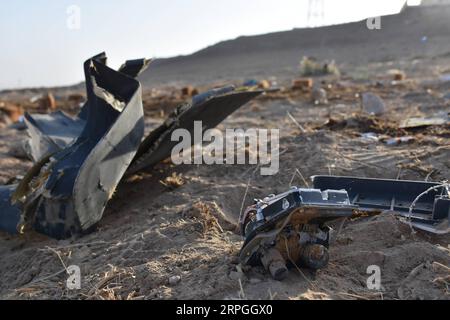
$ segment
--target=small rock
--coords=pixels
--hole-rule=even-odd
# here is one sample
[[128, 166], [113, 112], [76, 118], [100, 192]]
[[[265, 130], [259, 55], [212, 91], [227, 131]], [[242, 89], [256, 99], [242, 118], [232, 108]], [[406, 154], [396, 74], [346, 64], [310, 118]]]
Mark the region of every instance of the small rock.
[[161, 299], [163, 298], [163, 294], [162, 293], [157, 290], [159, 289], [152, 289], [149, 294], [148, 297], [151, 299], [158, 298], [156, 299]]
[[178, 275], [174, 275], [176, 276], [171, 276], [168, 281], [169, 283], [169, 285], [174, 286], [178, 284], [181, 280], [181, 277]]
[[394, 74], [394, 80], [397, 81], [401, 81], [406, 79], [406, 75], [403, 73], [398, 73]]
[[404, 71], [396, 69], [392, 69], [387, 72], [392, 76], [394, 81], [402, 81], [406, 79], [406, 75]]
[[380, 115], [384, 113], [386, 108], [385, 104], [381, 98], [379, 96], [369, 92], [367, 92], [362, 94], [361, 98], [362, 106], [362, 110], [367, 113], [373, 115]]
[[327, 96], [327, 92], [322, 88], [314, 88], [312, 92], [312, 101], [316, 104], [326, 104], [328, 103]]

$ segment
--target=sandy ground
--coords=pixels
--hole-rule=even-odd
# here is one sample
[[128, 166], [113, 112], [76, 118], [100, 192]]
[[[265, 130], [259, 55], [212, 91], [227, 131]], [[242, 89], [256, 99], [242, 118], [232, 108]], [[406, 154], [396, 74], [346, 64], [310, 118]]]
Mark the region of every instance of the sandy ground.
[[[252, 165], [192, 165], [174, 166], [167, 163], [123, 181], [107, 207], [104, 217], [94, 232], [81, 238], [57, 241], [32, 232], [21, 236], [0, 235], [0, 299], [13, 299], [273, 299], [449, 299], [450, 235], [436, 236], [421, 232], [414, 233], [409, 227], [388, 214], [358, 218], [346, 222], [337, 240], [330, 248], [330, 264], [315, 274], [305, 270], [292, 269], [286, 281], [274, 281], [261, 267], [242, 271], [237, 264], [237, 256], [243, 240], [236, 232], [236, 222], [242, 207], [252, 203], [252, 199], [284, 191], [291, 185], [304, 186], [304, 181], [293, 174], [297, 168], [304, 177], [320, 174], [441, 181], [450, 178], [450, 126], [429, 127], [413, 131], [398, 130], [398, 122], [406, 117], [430, 115], [443, 111], [450, 112], [450, 99], [443, 97], [449, 92], [450, 82], [439, 81], [441, 76], [449, 72], [450, 58], [445, 56], [429, 60], [415, 59], [367, 64], [362, 75], [348, 73], [340, 79], [328, 77], [314, 79], [327, 90], [329, 103], [322, 105], [313, 104], [309, 93], [288, 90], [263, 96], [249, 103], [226, 120], [219, 128], [280, 128], [280, 171], [274, 176], [264, 176]], [[0, 130], [0, 183], [4, 184], [25, 172], [32, 162], [18, 157], [18, 145], [26, 136], [25, 132], [5, 127]], [[159, 88], [162, 98], [148, 89], [144, 94], [148, 131], [163, 120], [163, 114], [181, 99], [177, 94], [179, 88]], [[368, 90], [383, 97], [388, 111], [378, 118], [361, 114], [359, 94]], [[415, 140], [396, 146], [388, 146], [382, 141], [368, 141], [361, 138], [361, 133], [375, 132], [382, 138], [411, 135]], [[81, 269], [82, 281], [81, 290], [67, 290], [65, 267], [77, 264]], [[382, 289], [377, 291], [366, 289], [368, 265], [380, 265]], [[395, 67], [406, 71], [408, 79], [392, 85], [387, 70]], [[184, 182], [178, 186], [168, 186], [161, 182], [175, 172]], [[307, 130], [304, 134], [288, 116], [287, 111]], [[179, 276], [180, 281], [168, 281], [175, 276]]]

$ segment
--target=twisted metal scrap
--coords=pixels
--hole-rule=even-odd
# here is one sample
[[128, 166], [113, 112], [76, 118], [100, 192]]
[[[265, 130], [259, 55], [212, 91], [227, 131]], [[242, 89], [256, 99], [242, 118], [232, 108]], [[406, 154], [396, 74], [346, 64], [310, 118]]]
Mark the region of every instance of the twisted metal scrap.
[[143, 110], [140, 83], [134, 78], [146, 68], [150, 61], [142, 59], [128, 61], [117, 71], [106, 67], [106, 57], [103, 53], [86, 61], [84, 67], [86, 80], [87, 100], [80, 113], [74, 119], [59, 111], [48, 115], [26, 115], [25, 119], [29, 130], [30, 138], [28, 145], [29, 156], [35, 163], [18, 186], [0, 186], [0, 229], [12, 233], [31, 227], [40, 232], [55, 238], [65, 238], [90, 231], [102, 217], [105, 207], [125, 173], [129, 174], [151, 167], [170, 156], [172, 147], [177, 143], [170, 140], [172, 132], [178, 128], [184, 128], [192, 132], [194, 127], [194, 121], [203, 121], [204, 129], [213, 128], [234, 111], [263, 91], [234, 91], [233, 87], [212, 90], [193, 98], [192, 103], [187, 103], [178, 107], [163, 124], [142, 141], [144, 130]]

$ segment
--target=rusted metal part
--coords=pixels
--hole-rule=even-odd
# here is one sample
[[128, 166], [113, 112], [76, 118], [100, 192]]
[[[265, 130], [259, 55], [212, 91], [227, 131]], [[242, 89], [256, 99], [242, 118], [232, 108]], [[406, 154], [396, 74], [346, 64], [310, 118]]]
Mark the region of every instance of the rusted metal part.
[[347, 190], [351, 204], [357, 206], [360, 210], [367, 211], [378, 211], [382, 210], [392, 212], [404, 218], [404, 221], [409, 223], [415, 228], [434, 233], [441, 234], [450, 232], [450, 197], [448, 184], [418, 181], [378, 179], [351, 177], [323, 176], [314, 176], [313, 181], [314, 187], [321, 190], [334, 189]]
[[287, 275], [288, 270], [286, 266], [286, 262], [280, 252], [276, 248], [272, 247], [262, 251], [261, 257], [261, 262], [267, 271], [269, 271], [272, 276], [275, 280], [283, 280]]
[[324, 245], [318, 244], [308, 244], [303, 247], [302, 252], [300, 256], [300, 264], [306, 267], [314, 270], [323, 268], [327, 265], [329, 260], [329, 256], [328, 249]]
[[[254, 205], [249, 207], [240, 218], [241, 230], [245, 240], [240, 253], [240, 260], [242, 264], [247, 265], [267, 264], [264, 260], [265, 252], [275, 249], [289, 266], [301, 266], [313, 269], [324, 268], [328, 262], [329, 233], [330, 229], [327, 225], [328, 222], [345, 217], [351, 216], [358, 207], [351, 204], [346, 191], [336, 190], [329, 190], [323, 191], [316, 189], [305, 189], [294, 187], [290, 191], [277, 195], [273, 195], [257, 201]], [[268, 268], [272, 275], [275, 274]], [[281, 267], [277, 263], [277, 268]]]

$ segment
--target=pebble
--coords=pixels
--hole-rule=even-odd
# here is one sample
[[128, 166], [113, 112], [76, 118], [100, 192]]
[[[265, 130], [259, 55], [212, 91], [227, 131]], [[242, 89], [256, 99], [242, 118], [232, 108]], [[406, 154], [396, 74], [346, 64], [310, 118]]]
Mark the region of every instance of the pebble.
[[312, 91], [312, 99], [315, 104], [327, 104], [328, 102], [327, 96], [327, 92], [322, 88], [314, 88]]
[[377, 95], [369, 92], [362, 94], [362, 110], [367, 113], [373, 115], [380, 115], [384, 113], [386, 108], [385, 105], [384, 101]]
[[169, 279], [169, 285], [174, 286], [178, 284], [181, 280], [181, 277], [178, 275], [174, 275], [176, 276], [171, 276]]

